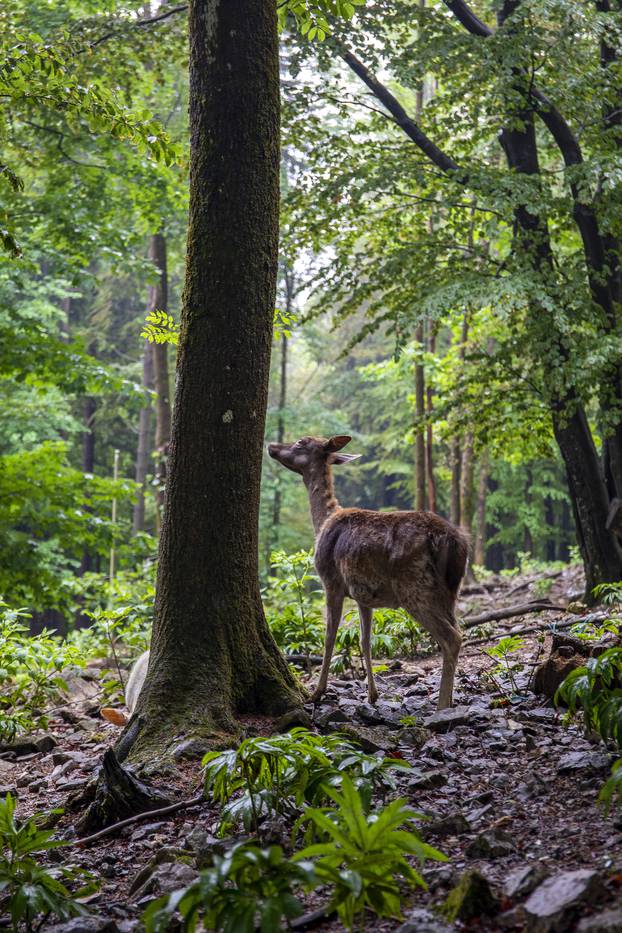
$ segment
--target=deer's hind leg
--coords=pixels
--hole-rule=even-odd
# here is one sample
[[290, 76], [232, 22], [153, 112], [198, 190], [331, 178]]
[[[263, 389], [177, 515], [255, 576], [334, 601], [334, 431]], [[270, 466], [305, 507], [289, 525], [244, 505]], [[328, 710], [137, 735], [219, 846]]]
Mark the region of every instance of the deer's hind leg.
[[438, 710], [452, 707], [454, 678], [462, 640], [462, 636], [452, 610], [447, 607], [444, 608], [438, 604], [438, 596], [432, 595], [429, 601], [418, 600], [416, 604], [404, 605], [408, 612], [437, 642], [441, 650], [443, 660], [438, 702]]
[[340, 623], [344, 598], [344, 593], [340, 591], [330, 591], [326, 590], [326, 631], [323, 661], [317, 686], [311, 697], [312, 701], [317, 702], [326, 690], [330, 666], [338, 628]]
[[360, 619], [361, 647], [365, 665], [367, 677], [368, 698], [370, 703], [375, 703], [378, 698], [378, 691], [376, 686], [373, 672], [371, 650], [371, 635], [373, 620], [373, 611], [371, 608], [358, 604], [359, 615]]

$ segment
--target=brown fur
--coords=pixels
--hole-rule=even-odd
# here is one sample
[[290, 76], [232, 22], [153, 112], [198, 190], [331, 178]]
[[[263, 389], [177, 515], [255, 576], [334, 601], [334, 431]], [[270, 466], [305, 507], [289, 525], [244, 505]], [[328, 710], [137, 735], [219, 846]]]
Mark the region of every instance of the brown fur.
[[439, 696], [439, 709], [451, 705], [454, 672], [462, 638], [454, 614], [456, 598], [466, 565], [468, 547], [465, 535], [440, 516], [424, 511], [380, 512], [356, 508], [341, 508], [334, 495], [331, 465], [356, 458], [338, 452], [351, 440], [347, 435], [328, 439], [308, 437], [293, 444], [269, 444], [269, 455], [302, 476], [308, 491], [316, 539], [315, 564], [325, 589], [327, 601], [327, 632], [324, 660], [315, 698], [325, 691], [330, 663], [344, 598], [348, 595], [358, 603], [361, 620], [361, 643], [367, 669], [369, 698], [372, 702], [378, 697], [371, 664], [370, 641], [373, 609], [403, 607], [439, 642], [443, 656], [443, 671]]

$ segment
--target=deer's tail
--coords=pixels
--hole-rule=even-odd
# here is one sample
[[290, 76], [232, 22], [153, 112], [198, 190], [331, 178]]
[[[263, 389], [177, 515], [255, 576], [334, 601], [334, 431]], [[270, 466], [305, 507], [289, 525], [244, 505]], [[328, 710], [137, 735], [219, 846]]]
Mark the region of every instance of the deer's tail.
[[449, 590], [453, 599], [457, 596], [466, 568], [469, 548], [468, 537], [460, 530], [452, 527], [438, 542], [435, 557], [436, 566], [439, 576]]

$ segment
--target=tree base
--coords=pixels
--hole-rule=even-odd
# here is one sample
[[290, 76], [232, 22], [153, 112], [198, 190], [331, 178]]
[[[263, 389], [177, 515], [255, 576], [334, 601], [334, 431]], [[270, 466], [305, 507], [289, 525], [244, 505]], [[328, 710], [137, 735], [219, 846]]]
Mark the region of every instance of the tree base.
[[101, 769], [93, 800], [82, 818], [78, 821], [77, 828], [80, 834], [95, 832], [112, 824], [144, 812], [161, 808], [170, 804], [171, 800], [162, 793], [139, 780], [131, 771], [120, 764], [113, 750], [108, 750], [104, 755]]

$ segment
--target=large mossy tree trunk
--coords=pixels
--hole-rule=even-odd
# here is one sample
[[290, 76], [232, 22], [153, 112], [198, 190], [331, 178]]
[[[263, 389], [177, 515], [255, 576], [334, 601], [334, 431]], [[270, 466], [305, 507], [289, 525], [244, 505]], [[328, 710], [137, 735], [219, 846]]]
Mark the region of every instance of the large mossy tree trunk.
[[191, 0], [189, 12], [190, 48], [190, 209], [186, 269], [165, 512], [161, 536], [155, 617], [149, 671], [135, 714], [140, 726], [131, 756], [161, 755], [182, 737], [195, 737], [217, 745], [240, 732], [239, 713], [276, 715], [301, 704], [298, 688], [266, 625], [258, 581], [258, 523], [260, 480], [277, 269], [279, 189], [279, 81], [276, 0]]

